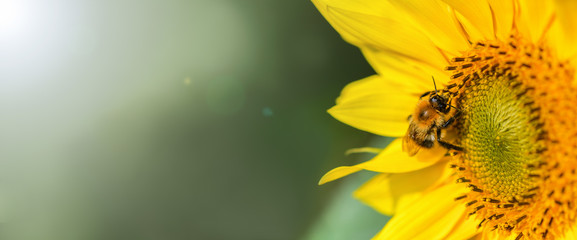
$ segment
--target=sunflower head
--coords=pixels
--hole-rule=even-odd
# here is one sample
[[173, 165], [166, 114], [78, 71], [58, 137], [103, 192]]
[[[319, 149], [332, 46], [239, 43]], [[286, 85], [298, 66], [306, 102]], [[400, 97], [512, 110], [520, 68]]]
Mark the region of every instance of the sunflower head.
[[[478, 0], [468, 3], [457, 1], [368, 1], [314, 0], [321, 11], [346, 40], [360, 47], [379, 75], [347, 86], [331, 112], [336, 118], [360, 129], [387, 136], [399, 137], [412, 130], [405, 118], [419, 107], [419, 95], [431, 91], [431, 75], [440, 82], [438, 92], [449, 99], [452, 107], [441, 123], [451, 118], [451, 124], [431, 123], [424, 135], [431, 144], [413, 157], [401, 153], [399, 142], [394, 142], [370, 161], [354, 166], [337, 168], [324, 176], [332, 180], [363, 169], [382, 172], [388, 181], [370, 181], [358, 191], [361, 199], [385, 213], [395, 215], [376, 238], [383, 239], [438, 238], [468, 238], [476, 235], [489, 238], [546, 239], [574, 237], [576, 225], [577, 185], [577, 86], [575, 78], [577, 47], [577, 17], [571, 13], [577, 9], [576, 3], [524, 1], [492, 1]], [[429, 171], [445, 169], [424, 187], [399, 194], [392, 192], [393, 176], [403, 175], [410, 171]], [[406, 186], [419, 181], [413, 178], [399, 184]], [[428, 226], [434, 221], [442, 221], [444, 226]], [[392, 209], [390, 202], [397, 204]]]
[[[577, 129], [566, 121], [557, 119], [565, 112], [577, 112], [577, 108], [558, 103], [569, 103], [577, 100], [577, 95], [568, 93], [577, 90], [572, 83], [574, 71], [567, 62], [556, 59], [545, 44], [534, 44], [524, 41], [522, 36], [512, 35], [508, 42], [490, 41], [479, 42], [464, 55], [454, 59], [447, 69], [453, 71], [454, 94], [459, 97], [459, 105], [463, 113], [457, 128], [458, 140], [464, 151], [456, 154], [453, 165], [459, 177], [456, 182], [465, 183], [471, 190], [468, 194], [458, 197], [467, 207], [468, 214], [482, 220], [477, 226], [498, 231], [502, 235], [514, 234], [531, 238], [553, 236], [561, 236], [574, 222], [571, 198], [576, 190], [575, 161], [568, 160], [577, 158], [574, 148], [558, 144], [575, 144], [571, 136], [577, 136]], [[564, 156], [553, 155], [551, 149], [564, 149]], [[553, 129], [564, 129], [563, 134]]]

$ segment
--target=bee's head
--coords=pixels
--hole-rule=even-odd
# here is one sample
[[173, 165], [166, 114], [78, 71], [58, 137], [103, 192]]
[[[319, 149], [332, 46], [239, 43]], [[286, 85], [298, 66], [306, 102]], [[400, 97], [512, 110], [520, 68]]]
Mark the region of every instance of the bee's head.
[[442, 96], [435, 93], [430, 95], [429, 102], [434, 109], [442, 113], [448, 113], [450, 109], [450, 105], [448, 103], [447, 99]]
[[447, 98], [444, 97], [438, 94], [438, 90], [437, 90], [435, 81], [433, 76], [433, 81], [435, 90], [433, 94], [432, 90], [429, 94], [429, 104], [437, 111], [441, 113], [447, 114], [450, 110], [450, 105], [448, 102]]

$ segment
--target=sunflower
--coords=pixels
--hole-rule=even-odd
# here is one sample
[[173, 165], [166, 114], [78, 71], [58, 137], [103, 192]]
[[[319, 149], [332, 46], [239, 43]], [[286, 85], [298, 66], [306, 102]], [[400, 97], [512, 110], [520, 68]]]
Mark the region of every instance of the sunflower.
[[[384, 149], [362, 148], [350, 151], [377, 153], [371, 160], [352, 166], [344, 166], [333, 169], [320, 179], [322, 184], [362, 170], [380, 173], [356, 190], [355, 196], [381, 213], [394, 216], [374, 238], [376, 239], [577, 239], [577, 234], [577, 81], [575, 77], [577, 46], [577, 1], [474, 0], [470, 1], [440, 0], [312, 0], [320, 12], [345, 40], [359, 47], [377, 74], [352, 83], [345, 87], [329, 113], [337, 119], [356, 128], [383, 136], [404, 137], [414, 117], [408, 121], [406, 117], [419, 111], [417, 103], [428, 100], [433, 95], [444, 96], [452, 110], [443, 119], [453, 118], [451, 126], [444, 126], [438, 136], [429, 129], [425, 132], [435, 140], [442, 140], [455, 147], [444, 147], [437, 143], [421, 148], [413, 157], [403, 151], [403, 139], [396, 139]], [[434, 86], [431, 76], [435, 79], [438, 90]]]

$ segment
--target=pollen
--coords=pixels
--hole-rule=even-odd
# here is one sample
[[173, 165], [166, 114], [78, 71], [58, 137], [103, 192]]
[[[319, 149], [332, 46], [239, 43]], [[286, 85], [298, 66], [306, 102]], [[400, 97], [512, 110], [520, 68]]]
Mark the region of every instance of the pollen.
[[469, 216], [478, 220], [478, 227], [483, 231], [496, 231], [500, 234], [518, 239], [550, 239], [559, 238], [576, 222], [577, 176], [577, 88], [573, 82], [575, 71], [567, 62], [558, 59], [545, 41], [538, 44], [530, 43], [518, 34], [514, 34], [506, 41], [495, 40], [472, 43], [470, 50], [453, 59], [445, 69], [451, 73], [452, 79], [443, 91], [453, 96], [455, 105], [461, 112], [454, 129], [457, 136], [457, 142], [464, 150], [460, 152], [452, 151], [452, 164], [456, 173], [456, 182], [466, 185], [471, 191], [455, 200], [465, 204]]

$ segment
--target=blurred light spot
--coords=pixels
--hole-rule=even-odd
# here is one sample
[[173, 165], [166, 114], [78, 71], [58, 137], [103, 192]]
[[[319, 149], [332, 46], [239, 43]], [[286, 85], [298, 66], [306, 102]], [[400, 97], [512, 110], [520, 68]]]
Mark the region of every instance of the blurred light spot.
[[262, 115], [266, 117], [269, 117], [273, 116], [273, 112], [271, 108], [269, 107], [264, 107], [262, 110]]
[[218, 78], [207, 82], [206, 101], [208, 108], [213, 112], [218, 114], [229, 115], [233, 114], [241, 110], [244, 104], [245, 98], [245, 90], [243, 85], [240, 79], [232, 77], [226, 77], [222, 78]]
[[191, 84], [191, 80], [190, 77], [186, 77], [188, 78], [185, 78], [183, 82], [184, 82], [185, 85], [189, 86]]

